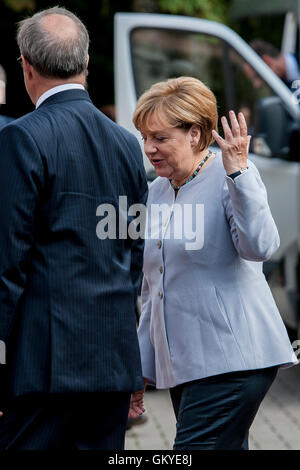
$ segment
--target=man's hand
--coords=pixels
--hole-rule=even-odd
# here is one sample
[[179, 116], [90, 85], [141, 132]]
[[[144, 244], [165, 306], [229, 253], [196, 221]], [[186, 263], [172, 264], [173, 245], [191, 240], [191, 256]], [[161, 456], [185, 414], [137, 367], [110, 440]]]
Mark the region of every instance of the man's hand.
[[145, 412], [144, 403], [144, 389], [143, 389], [132, 394], [131, 397], [129, 413], [128, 417], [131, 418], [137, 418], [142, 414]]

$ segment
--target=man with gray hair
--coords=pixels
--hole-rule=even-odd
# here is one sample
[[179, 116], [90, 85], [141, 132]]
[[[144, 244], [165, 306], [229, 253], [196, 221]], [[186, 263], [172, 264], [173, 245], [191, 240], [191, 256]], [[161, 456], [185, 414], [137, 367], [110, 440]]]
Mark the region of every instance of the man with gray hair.
[[20, 23], [17, 38], [20, 51], [26, 89], [36, 109], [0, 131], [0, 221], [0, 339], [6, 347], [5, 381], [0, 379], [0, 411], [0, 449], [123, 449], [131, 393], [143, 389], [140, 359], [136, 330], [135, 305], [141, 274], [144, 240], [97, 238], [96, 229], [99, 219], [97, 208], [101, 203], [109, 203], [115, 208], [118, 221], [123, 217], [122, 226], [131, 224], [127, 215], [119, 213], [118, 204], [120, 195], [126, 195], [128, 204], [146, 204], [147, 184], [140, 147], [135, 137], [109, 119], [94, 107], [86, 90], [89, 38], [86, 28], [76, 16], [67, 10], [55, 7], [36, 14]]
[[[0, 106], [6, 102], [6, 74], [4, 69], [0, 64]], [[0, 115], [0, 129], [7, 124], [13, 120], [13, 118], [4, 115]]]

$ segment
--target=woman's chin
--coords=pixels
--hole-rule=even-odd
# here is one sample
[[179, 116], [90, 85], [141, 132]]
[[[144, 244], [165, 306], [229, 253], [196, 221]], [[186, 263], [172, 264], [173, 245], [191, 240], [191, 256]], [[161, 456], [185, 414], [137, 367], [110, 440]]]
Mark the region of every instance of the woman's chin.
[[163, 177], [170, 178], [171, 176], [170, 177], [171, 173], [170, 170], [169, 170], [165, 168], [156, 168], [158, 167], [154, 168], [156, 173], [158, 176]]

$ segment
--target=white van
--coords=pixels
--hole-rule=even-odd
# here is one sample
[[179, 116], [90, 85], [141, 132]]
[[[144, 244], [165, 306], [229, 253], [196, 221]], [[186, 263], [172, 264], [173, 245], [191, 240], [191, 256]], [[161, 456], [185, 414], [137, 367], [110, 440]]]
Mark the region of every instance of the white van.
[[[276, 301], [287, 327], [298, 332], [300, 338], [299, 286], [300, 282], [299, 268], [300, 198], [300, 108], [295, 95], [300, 96], [300, 90], [291, 91], [271, 70], [239, 35], [225, 25], [205, 20], [180, 16], [168, 15], [129, 13], [118, 13], [115, 17], [115, 91], [117, 122], [136, 135], [142, 144], [141, 137], [134, 127], [131, 120], [137, 99], [142, 93], [154, 83], [172, 77], [184, 75], [197, 77], [211, 88], [217, 97], [220, 117], [231, 109], [236, 111], [243, 110], [247, 116], [249, 130], [252, 135], [251, 146], [249, 158], [255, 163], [267, 188], [269, 203], [280, 234], [281, 246], [270, 262], [266, 263], [264, 269]], [[154, 171], [144, 155], [145, 167], [150, 180], [155, 177]], [[287, 47], [291, 47], [291, 41], [285, 40]]]

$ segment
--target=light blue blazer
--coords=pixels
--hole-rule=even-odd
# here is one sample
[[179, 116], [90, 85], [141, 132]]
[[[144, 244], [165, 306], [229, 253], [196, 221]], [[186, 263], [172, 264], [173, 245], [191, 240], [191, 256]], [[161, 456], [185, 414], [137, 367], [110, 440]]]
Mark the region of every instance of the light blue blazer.
[[148, 219], [144, 256], [144, 277], [142, 291], [142, 311], [138, 333], [142, 362], [143, 376], [158, 388], [168, 388], [186, 382], [228, 372], [264, 368], [276, 365], [285, 367], [298, 363], [282, 320], [262, 270], [263, 261], [269, 259], [279, 246], [279, 235], [268, 205], [266, 189], [254, 164], [248, 160], [249, 169], [233, 180], [225, 174], [220, 151], [195, 178], [179, 190], [176, 200], [169, 179], [159, 177], [151, 184], [147, 203]]

